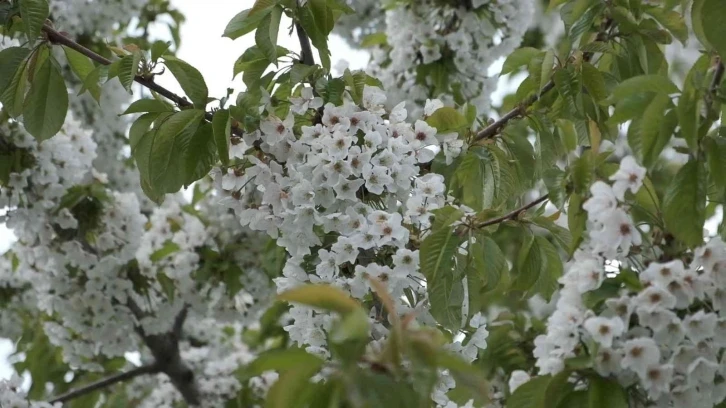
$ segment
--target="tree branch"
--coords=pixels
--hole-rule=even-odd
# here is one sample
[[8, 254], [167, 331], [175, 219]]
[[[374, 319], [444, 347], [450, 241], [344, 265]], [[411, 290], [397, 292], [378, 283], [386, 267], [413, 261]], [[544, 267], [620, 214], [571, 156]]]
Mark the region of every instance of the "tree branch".
[[313, 65], [315, 64], [312, 50], [309, 38], [302, 26], [299, 22], [296, 22], [295, 25], [296, 32], [300, 43], [301, 49], [301, 63], [307, 65]]
[[139, 376], [147, 374], [152, 374], [158, 372], [158, 367], [154, 364], [150, 365], [144, 365], [122, 373], [117, 374], [79, 388], [72, 390], [49, 401], [50, 404], [63, 403], [84, 395], [109, 386], [121, 382], [132, 379]]
[[[42, 28], [50, 42], [68, 47], [103, 65], [109, 65], [113, 62], [78, 43], [72, 39], [59, 32], [46, 23]], [[193, 107], [192, 103], [184, 97], [176, 94], [154, 82], [153, 79], [148, 79], [138, 75], [134, 77], [134, 81], [172, 101], [180, 107]], [[242, 137], [244, 132], [238, 127], [233, 125], [232, 132], [235, 136]], [[205, 119], [210, 122], [213, 120], [213, 112], [205, 112]]]
[[[550, 79], [537, 94], [532, 96], [521, 103], [515, 108], [505, 114], [499, 119], [477, 133], [473, 141], [476, 142], [480, 140], [495, 137], [509, 121], [520, 116], [524, 116], [528, 108], [541, 99], [541, 97], [550, 91], [555, 87], [555, 83]], [[595, 41], [605, 41], [608, 36], [608, 31], [611, 27], [613, 23], [613, 19], [606, 18], [602, 23], [597, 35]], [[583, 61], [590, 61], [595, 53], [587, 52], [583, 54]]]
[[502, 216], [488, 220], [476, 225], [476, 228], [481, 228], [497, 224], [505, 221], [514, 219], [518, 217], [521, 213], [526, 211], [531, 208], [547, 200], [548, 200], [548, 193], [531, 202]]

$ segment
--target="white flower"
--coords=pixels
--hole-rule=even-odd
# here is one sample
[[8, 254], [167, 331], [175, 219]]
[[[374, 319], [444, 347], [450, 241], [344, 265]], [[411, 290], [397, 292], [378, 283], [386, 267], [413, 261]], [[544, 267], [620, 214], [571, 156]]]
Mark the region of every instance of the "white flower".
[[633, 156], [627, 156], [621, 161], [619, 170], [609, 178], [614, 182], [613, 187], [613, 191], [620, 201], [623, 201], [625, 192], [629, 189], [632, 193], [636, 193], [642, 185], [646, 173], [646, 169], [638, 165]]
[[423, 57], [423, 63], [428, 64], [436, 61], [441, 58], [440, 48], [438, 44], [435, 44], [431, 46], [422, 45], [420, 49], [421, 54]]
[[392, 257], [395, 267], [405, 273], [410, 274], [417, 272], [419, 264], [419, 251], [413, 251], [403, 248], [399, 248], [396, 252]]
[[508, 384], [510, 394], [515, 392], [514, 391], [522, 385], [530, 380], [530, 375], [524, 371], [520, 370], [514, 370], [511, 374]]
[[624, 330], [624, 326], [621, 319], [617, 318], [593, 317], [586, 320], [584, 323], [585, 328], [596, 342], [605, 347], [611, 347], [614, 338], [616, 338], [622, 334]]
[[611, 186], [604, 182], [600, 181], [596, 181], [590, 188], [590, 191], [593, 196], [586, 201], [585, 202], [582, 207], [588, 214], [588, 218], [592, 221], [599, 221], [610, 211], [617, 207], [617, 198]]
[[660, 357], [660, 351], [657, 345], [651, 338], [642, 337], [634, 339], [625, 342], [623, 347], [624, 351], [624, 356], [621, 362], [622, 369], [629, 369], [641, 375], [645, 374], [646, 369], [659, 363]]
[[683, 320], [683, 327], [687, 337], [695, 343], [714, 336], [716, 326], [718, 318], [716, 314], [712, 313], [706, 313], [702, 310], [700, 310], [694, 314], [686, 316]]
[[291, 112], [285, 119], [284, 121], [275, 116], [270, 116], [260, 124], [260, 129], [264, 135], [263, 140], [271, 146], [276, 144], [288, 136], [292, 134], [292, 127], [294, 123], [294, 118]]
[[662, 394], [668, 393], [670, 389], [670, 385], [673, 374], [673, 370], [674, 368], [672, 364], [666, 364], [664, 365], [654, 365], [647, 368], [641, 375], [643, 385], [651, 398], [656, 399]]
[[408, 141], [417, 149], [421, 147], [438, 144], [438, 140], [436, 138], [437, 129], [432, 127], [425, 122], [421, 120], [417, 120], [414, 127], [414, 131], [411, 136], [412, 136], [412, 139]]
[[443, 107], [444, 107], [444, 105], [442, 101], [438, 99], [427, 99], [425, 104], [424, 111], [424, 115], [426, 116], [430, 116], [437, 110]]
[[314, 97], [313, 92], [313, 88], [309, 87], [303, 87], [301, 91], [301, 97], [290, 97], [289, 100], [292, 103], [290, 108], [292, 112], [301, 115], [305, 113], [309, 109], [316, 109], [320, 108], [323, 104], [323, 99], [320, 97]]
[[374, 86], [365, 85], [363, 91], [362, 103], [364, 108], [371, 112], [375, 114], [381, 114], [385, 113], [384, 105], [386, 101], [386, 96], [384, 92], [379, 88]]

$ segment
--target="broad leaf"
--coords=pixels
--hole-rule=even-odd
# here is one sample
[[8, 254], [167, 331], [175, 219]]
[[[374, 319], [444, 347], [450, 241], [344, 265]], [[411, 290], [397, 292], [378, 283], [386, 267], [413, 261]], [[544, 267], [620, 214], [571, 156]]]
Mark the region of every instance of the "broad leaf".
[[701, 6], [700, 15], [703, 32], [709, 44], [715, 48], [719, 55], [726, 59], [726, 53], [726, 26], [723, 21], [726, 21], [726, 9], [723, 2], [718, 0], [704, 0]]
[[705, 212], [707, 184], [706, 172], [703, 163], [697, 160], [689, 160], [678, 172], [670, 183], [663, 199], [663, 213], [666, 226], [672, 234], [690, 247], [694, 247], [703, 244], [703, 227], [705, 220]]
[[46, 0], [20, 0], [20, 14], [22, 19], [26, 34], [31, 43], [34, 43], [36, 38], [38, 37], [43, 26], [50, 13], [48, 1]]
[[0, 94], [4, 93], [8, 86], [12, 83], [13, 79], [30, 53], [30, 49], [18, 47], [11, 47], [0, 51]]
[[190, 140], [196, 131], [204, 115], [204, 111], [198, 110], [184, 110], [168, 117], [153, 134], [152, 144], [150, 149], [149, 166], [149, 180], [151, 188], [161, 193], [175, 193], [185, 184], [185, 160], [188, 153]]
[[224, 166], [229, 165], [229, 147], [231, 131], [231, 118], [228, 110], [220, 110], [214, 113], [213, 122], [212, 121], [215, 142], [219, 158]]
[[51, 137], [60, 131], [65, 120], [69, 101], [65, 81], [56, 66], [54, 58], [48, 58], [35, 74], [33, 82], [26, 98], [23, 110], [23, 119], [25, 127], [35, 138], [41, 141]]
[[133, 114], [134, 113], [157, 112], [169, 112], [173, 111], [172, 106], [167, 103], [154, 99], [141, 99], [132, 103], [121, 115]]
[[276, 49], [279, 29], [282, 12], [282, 8], [278, 7], [274, 7], [260, 22], [255, 34], [255, 42], [257, 46], [262, 52], [270, 63], [277, 65], [277, 54]]
[[230, 20], [224, 31], [223, 36], [234, 40], [251, 32], [257, 28], [261, 20], [269, 14], [269, 10], [265, 12], [260, 12], [254, 13], [251, 17], [249, 14], [252, 9], [247, 9], [238, 14]]
[[175, 57], [166, 55], [164, 58], [164, 64], [172, 73], [177, 80], [184, 91], [198, 109], [204, 109], [207, 103], [208, 93], [207, 86], [201, 74], [197, 69], [185, 62]]
[[299, 303], [312, 307], [317, 308], [334, 311], [342, 314], [346, 314], [360, 308], [359, 304], [347, 294], [339, 289], [329, 285], [324, 285], [305, 285], [289, 290], [278, 295], [278, 299], [290, 302]]

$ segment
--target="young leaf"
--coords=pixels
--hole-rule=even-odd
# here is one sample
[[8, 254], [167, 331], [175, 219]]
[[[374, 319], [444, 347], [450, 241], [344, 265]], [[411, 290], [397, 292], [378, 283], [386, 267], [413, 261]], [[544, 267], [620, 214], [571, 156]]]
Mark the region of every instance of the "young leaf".
[[429, 125], [436, 128], [438, 133], [444, 133], [453, 131], [457, 131], [468, 126], [469, 124], [466, 118], [462, 114], [452, 107], [443, 107], [438, 109], [430, 116], [425, 120]]
[[[461, 328], [463, 321], [462, 310], [464, 298], [464, 289], [461, 276], [450, 271], [443, 271], [443, 270], [433, 278], [427, 280], [427, 289], [429, 297], [431, 315], [444, 327], [455, 332]], [[442, 229], [438, 234], [445, 233], [451, 235], [451, 232]], [[454, 254], [449, 255], [453, 258]]]
[[19, 47], [11, 47], [0, 51], [0, 94], [2, 94], [12, 82], [15, 76], [30, 53], [30, 49]]
[[312, 307], [333, 311], [342, 314], [346, 314], [354, 311], [360, 308], [359, 304], [347, 294], [341, 290], [332, 286], [320, 284], [321, 285], [306, 285], [291, 289], [278, 295], [278, 299], [290, 302], [299, 303]]
[[60, 130], [65, 120], [69, 101], [65, 82], [61, 74], [56, 67], [54, 58], [47, 58], [36, 73], [29, 92], [25, 100], [23, 111], [24, 124], [27, 131], [40, 141], [50, 138]]
[[718, 0], [704, 0], [701, 6], [700, 15], [703, 32], [707, 40], [715, 49], [722, 58], [726, 58], [726, 30], [726, 26], [723, 21], [726, 21], [726, 9], [724, 3]]
[[[124, 56], [118, 63], [118, 74], [119, 80], [125, 89], [130, 92], [133, 83], [138, 72], [139, 66], [141, 59], [141, 51], [136, 51], [131, 54]], [[112, 77], [109, 70], [109, 79]]]
[[255, 34], [255, 42], [257, 46], [263, 53], [269, 62], [277, 65], [277, 54], [276, 49], [279, 29], [282, 12], [282, 7], [274, 7], [260, 22]]
[[165, 102], [159, 100], [153, 99], [141, 99], [132, 103], [121, 115], [133, 114], [133, 113], [156, 112], [172, 112], [173, 110], [172, 106]]
[[640, 122], [640, 139], [643, 163], [646, 167], [650, 168], [656, 161], [660, 153], [670, 140], [671, 134], [664, 134], [660, 132], [665, 112], [670, 103], [670, 98], [664, 94], [658, 94], [653, 100], [650, 105], [646, 109]]
[[245, 381], [249, 379], [260, 375], [267, 371], [276, 371], [282, 373], [298, 367], [316, 366], [320, 367], [324, 362], [322, 359], [299, 348], [291, 348], [287, 349], [275, 349], [263, 352], [253, 361], [244, 367], [240, 368], [237, 376], [240, 381]]
[[20, 13], [27, 37], [32, 44], [39, 35], [44, 23], [50, 13], [48, 1], [46, 0], [20, 0]]
[[421, 271], [429, 282], [436, 282], [439, 275], [451, 275], [453, 268], [454, 257], [456, 253], [456, 249], [461, 242], [459, 237], [449, 228], [445, 228], [436, 231], [425, 238], [420, 247], [420, 259]]
[[254, 13], [251, 17], [249, 14], [251, 10], [250, 8], [239, 13], [230, 20], [224, 31], [223, 36], [233, 40], [243, 36], [249, 33], [257, 28], [261, 20], [269, 14], [265, 12]]
[[220, 110], [214, 113], [212, 124], [213, 126], [214, 138], [218, 154], [221, 161], [224, 166], [229, 165], [229, 146], [231, 131], [231, 118], [228, 110]]
[[583, 84], [589, 93], [596, 102], [605, 99], [607, 96], [607, 91], [605, 82], [602, 73], [589, 62], [583, 62], [582, 67], [582, 78]]
[[515, 71], [521, 67], [528, 65], [531, 60], [536, 56], [540, 54], [541, 51], [535, 48], [527, 47], [523, 47], [517, 49], [510, 54], [505, 61], [502, 68], [500, 75], [504, 75]]
[[184, 174], [184, 188], [188, 187], [193, 182], [198, 180], [207, 175], [215, 163], [217, 156], [217, 152], [213, 132], [213, 125], [207, 122], [202, 122], [191, 137], [183, 157], [184, 162], [183, 166]]
[[173, 74], [186, 94], [194, 104], [197, 109], [203, 109], [206, 107], [208, 95], [208, 89], [203, 77], [199, 71], [187, 63], [175, 57], [166, 55], [164, 58], [164, 64]]
[[70, 66], [72, 70], [81, 81], [83, 82], [87, 77], [95, 68], [93, 62], [86, 56], [70, 48], [64, 46], [63, 49]]
[[630, 78], [622, 82], [614, 89], [612, 94], [608, 100], [614, 103], [634, 95], [649, 92], [671, 94], [679, 92], [679, 90], [667, 76], [655, 75], [643, 75]]
[[153, 62], [157, 62], [157, 60], [165, 54], [171, 45], [171, 41], [163, 41], [157, 40], [152, 44], [151, 49], [151, 58]]
[[28, 81], [29, 69], [28, 64], [21, 64], [18, 69], [14, 74], [9, 84], [5, 89], [0, 96], [0, 100], [2, 103], [4, 108], [12, 118], [16, 118], [22, 114], [23, 110], [23, 103], [25, 95], [26, 87]]
[[670, 183], [663, 199], [663, 209], [666, 226], [671, 233], [690, 247], [694, 247], [703, 244], [703, 227], [705, 220], [705, 215], [707, 180], [703, 163], [697, 160], [689, 160], [678, 172]]
[[184, 161], [189, 147], [189, 141], [204, 116], [204, 110], [184, 110], [168, 117], [153, 134], [150, 148], [149, 165], [149, 182], [154, 191], [161, 193], [175, 193], [181, 188], [185, 181]]

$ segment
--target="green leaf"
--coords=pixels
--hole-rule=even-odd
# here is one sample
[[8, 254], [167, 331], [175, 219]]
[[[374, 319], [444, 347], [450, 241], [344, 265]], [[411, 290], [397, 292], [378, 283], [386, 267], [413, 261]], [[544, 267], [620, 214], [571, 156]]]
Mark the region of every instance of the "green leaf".
[[548, 387], [552, 379], [550, 376], [538, 376], [533, 378], [519, 387], [507, 398], [506, 405], [507, 408], [538, 408], [543, 406]]
[[131, 126], [129, 132], [129, 142], [132, 152], [132, 156], [135, 156], [134, 151], [136, 146], [143, 136], [149, 129], [154, 121], [159, 117], [159, 113], [155, 112], [151, 112], [140, 116]]
[[13, 79], [30, 53], [30, 49], [18, 47], [11, 47], [0, 51], [0, 94], [2, 94], [13, 81]]
[[341, 290], [332, 286], [320, 284], [321, 285], [305, 285], [289, 290], [278, 295], [278, 299], [290, 302], [299, 303], [312, 307], [317, 308], [334, 311], [342, 314], [346, 314], [354, 311], [360, 308], [359, 304], [347, 294]]
[[353, 340], [367, 340], [369, 336], [369, 316], [361, 307], [353, 312], [347, 314], [339, 321], [335, 324], [330, 332], [329, 340], [334, 343], [343, 344]]
[[605, 99], [607, 96], [607, 91], [604, 79], [602, 74], [598, 69], [588, 62], [583, 62], [582, 67], [582, 79], [584, 87], [586, 88], [588, 92], [596, 102]]
[[581, 195], [577, 194], [572, 194], [569, 200], [567, 209], [568, 221], [568, 225], [572, 238], [572, 245], [568, 251], [571, 255], [579, 245], [582, 240], [587, 220], [587, 213], [582, 208], [583, 199]]
[[257, 46], [267, 58], [268, 62], [277, 65], [277, 54], [276, 49], [279, 29], [282, 13], [282, 8], [278, 7], [274, 7], [260, 22], [255, 34], [255, 42]]
[[469, 123], [463, 115], [455, 109], [451, 107], [443, 107], [438, 109], [430, 116], [425, 120], [427, 124], [436, 128], [438, 133], [445, 133], [454, 131], [458, 131], [469, 126]]
[[269, 14], [269, 10], [266, 12], [258, 12], [250, 16], [251, 9], [247, 9], [238, 14], [230, 20], [225, 29], [223, 36], [233, 40], [243, 36], [251, 32], [257, 28], [263, 18]]
[[548, 50], [544, 55], [542, 64], [540, 77], [539, 88], [540, 89], [544, 88], [546, 84], [550, 81], [552, 71], [554, 67], [554, 61], [555, 55], [552, 50]]
[[60, 131], [65, 120], [68, 108], [68, 95], [65, 82], [61, 74], [56, 67], [54, 58], [48, 58], [36, 73], [25, 101], [23, 111], [23, 119], [26, 130], [40, 141], [48, 139]]
[[238, 380], [243, 381], [258, 376], [267, 371], [276, 371], [282, 373], [301, 367], [316, 367], [320, 368], [324, 363], [322, 359], [299, 348], [289, 348], [287, 349], [275, 349], [263, 352], [253, 361], [248, 365], [240, 369], [238, 373]]
[[689, 160], [678, 172], [668, 186], [663, 201], [663, 214], [667, 229], [677, 238], [690, 247], [694, 247], [703, 244], [703, 227], [705, 220], [705, 214], [707, 183], [707, 178], [703, 163], [697, 160]]
[[81, 81], [83, 82], [87, 77], [95, 68], [93, 62], [86, 56], [70, 48], [64, 46], [63, 49], [65, 53], [67, 59], [72, 70]]
[[726, 9], [722, 1], [716, 0], [704, 0], [701, 6], [700, 15], [703, 33], [710, 45], [713, 46], [720, 56], [726, 56], [726, 26], [723, 21], [726, 21]]
[[151, 49], [151, 58], [153, 62], [157, 62], [159, 58], [163, 56], [167, 51], [171, 45], [171, 41], [163, 41], [157, 40], [152, 44]]
[[361, 42], [360, 46], [363, 48], [369, 48], [377, 46], [383, 46], [387, 44], [387, 37], [385, 32], [378, 32], [364, 36]]
[[22, 114], [26, 87], [28, 80], [29, 69], [28, 64], [21, 63], [8, 85], [0, 96], [4, 109], [6, 110], [11, 117], [16, 118]]
[[[430, 313], [440, 325], [456, 333], [462, 326], [463, 320], [462, 310], [464, 298], [464, 289], [461, 276], [450, 271], [446, 272], [442, 271], [433, 279], [427, 279], [427, 288], [430, 305]], [[444, 233], [451, 234], [449, 231], [442, 230], [437, 233]], [[454, 253], [450, 255], [453, 257]]]
[[333, 28], [334, 22], [332, 12], [328, 7], [327, 0], [308, 0], [308, 6], [310, 9], [315, 20], [315, 23], [320, 33], [324, 36], [329, 35]]
[[541, 51], [535, 48], [529, 47], [523, 47], [517, 49], [510, 54], [505, 61], [502, 68], [500, 75], [504, 75], [515, 71], [519, 69], [520, 67], [528, 65], [533, 58], [541, 53]]
[[685, 45], [688, 39], [688, 29], [681, 14], [672, 10], [667, 10], [660, 7], [650, 7], [645, 10], [649, 14], [654, 18], [664, 27], [671, 32], [672, 35]]
[[175, 77], [186, 94], [191, 100], [197, 109], [203, 109], [206, 107], [208, 95], [208, 89], [203, 77], [197, 69], [185, 62], [175, 57], [168, 55], [164, 57], [164, 64], [172, 73]]
[[552, 295], [559, 287], [558, 280], [563, 274], [563, 265], [558, 252], [554, 246], [545, 238], [541, 236], [535, 236], [535, 242], [540, 252], [540, 256], [542, 263], [539, 275], [531, 290], [532, 293], [538, 293], [543, 296], [546, 300], [550, 299]]
[[282, 374], [274, 384], [270, 388], [268, 392], [265, 404], [265, 408], [292, 408], [302, 406], [301, 396], [311, 389], [310, 378], [318, 372], [321, 367], [316, 365], [309, 366], [299, 366]]
[[224, 166], [229, 165], [229, 144], [231, 133], [231, 118], [228, 110], [220, 110], [214, 113], [212, 122], [215, 142], [219, 158]]
[[486, 286], [480, 289], [492, 290], [498, 286], [503, 274], [508, 273], [508, 265], [505, 257], [498, 245], [494, 240], [487, 236], [480, 234], [477, 237], [477, 242], [471, 244], [470, 250], [471, 260], [470, 268], [467, 270], [467, 274], [470, 278], [472, 273], [477, 273], [479, 281], [483, 282]]
[[298, 10], [298, 18], [301, 25], [315, 48], [317, 48], [320, 58], [322, 66], [328, 71], [330, 70], [330, 53], [327, 42], [327, 35], [323, 34], [318, 26], [316, 19], [309, 7], [313, 6], [309, 3], [303, 8]]
[[172, 106], [167, 103], [154, 99], [141, 99], [132, 103], [121, 115], [133, 114], [133, 113], [156, 112], [172, 112], [173, 110]]
[[530, 232], [525, 237], [522, 245], [517, 256], [516, 269], [517, 273], [512, 282], [512, 289], [524, 292], [530, 290], [538, 280], [546, 267], [546, 259], [543, 255], [540, 246], [540, 241], [536, 239]]
[[[118, 62], [118, 76], [121, 83], [126, 90], [130, 92], [133, 83], [138, 72], [139, 66], [141, 59], [141, 54], [139, 50], [131, 54], [124, 57]], [[110, 73], [108, 77], [113, 77]]]
[[314, 65], [307, 65], [295, 62], [292, 66], [290, 73], [290, 82], [293, 84], [297, 84], [302, 83], [307, 81], [311, 74], [312, 74], [319, 68]]
[[627, 394], [623, 387], [614, 380], [604, 378], [597, 376], [591, 376], [588, 391], [589, 408], [627, 408], [629, 407]]
[[179, 251], [180, 247], [179, 245], [171, 241], [166, 241], [161, 248], [155, 251], [150, 255], [149, 259], [153, 262], [157, 262], [173, 254], [178, 251]]
[[44, 24], [50, 13], [48, 1], [46, 0], [20, 0], [20, 13], [27, 37], [32, 44], [39, 35]]
[[704, 150], [706, 153], [707, 163], [709, 168], [710, 178], [722, 193], [726, 193], [726, 171], [723, 170], [726, 169], [726, 138], [720, 137], [707, 137], [703, 139]]
[[83, 83], [77, 95], [81, 95], [87, 91], [89, 92], [96, 102], [100, 104], [101, 88], [100, 83], [105, 81], [108, 75], [109, 68], [103, 65], [95, 66], [95, 69], [89, 73], [83, 81]]
[[613, 103], [618, 102], [634, 95], [648, 92], [670, 94], [679, 92], [679, 90], [668, 77], [659, 75], [642, 75], [627, 79], [619, 84], [613, 91], [612, 96], [607, 100]]
[[707, 0], [694, 0], [692, 5], [691, 12], [691, 20], [694, 33], [700, 42], [708, 49], [712, 47], [707, 39], [705, 34], [705, 30], [703, 24], [703, 7]]
[[671, 134], [664, 134], [660, 132], [666, 110], [670, 104], [670, 98], [664, 94], [658, 94], [646, 109], [640, 122], [640, 140], [642, 147], [641, 151], [643, 163], [647, 168], [651, 168], [658, 158], [659, 155], [670, 139]]
[[429, 282], [436, 282], [438, 277], [442, 275], [451, 275], [454, 266], [453, 262], [456, 251], [461, 239], [449, 228], [444, 228], [434, 232], [425, 238], [421, 244], [420, 251], [420, 259], [421, 271]]
[[156, 191], [162, 193], [173, 193], [178, 191], [185, 182], [185, 159], [188, 153], [190, 140], [196, 131], [204, 115], [204, 111], [191, 109], [175, 113], [166, 119], [153, 134], [152, 142], [149, 159], [149, 178], [150, 186]]
[[192, 183], [204, 177], [209, 173], [217, 159], [217, 151], [213, 133], [213, 125], [205, 121], [200, 124], [189, 140], [189, 144], [183, 156], [184, 165], [184, 187], [186, 188]]
[[256, 0], [248, 15], [253, 16], [259, 13], [263, 13], [268, 12], [274, 7], [278, 4], [279, 0]]

